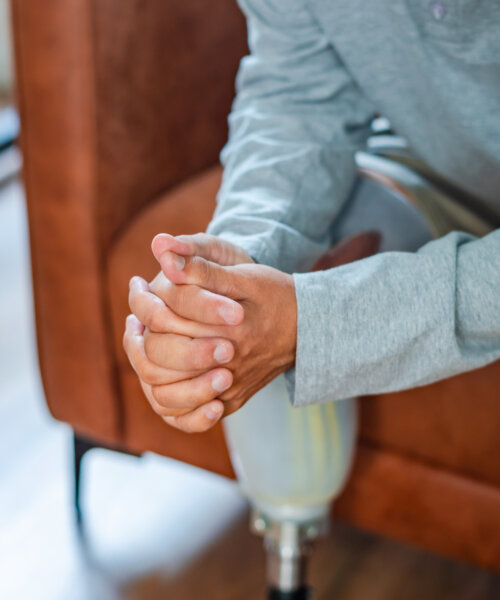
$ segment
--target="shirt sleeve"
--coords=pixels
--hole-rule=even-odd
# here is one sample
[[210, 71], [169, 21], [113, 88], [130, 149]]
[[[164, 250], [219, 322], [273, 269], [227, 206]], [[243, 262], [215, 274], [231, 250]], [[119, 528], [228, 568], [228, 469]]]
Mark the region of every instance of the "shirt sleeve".
[[396, 391], [422, 385], [482, 366], [500, 358], [500, 229], [480, 239], [456, 231], [428, 244], [416, 253], [387, 252], [328, 271], [294, 275], [298, 305], [298, 341], [293, 404], [298, 406], [368, 394]]
[[242, 59], [236, 81], [236, 95], [229, 118], [229, 138], [221, 153], [221, 161], [224, 167], [223, 181], [217, 197], [217, 209], [207, 231], [240, 245], [258, 262], [276, 267], [286, 272], [306, 271], [329, 246], [329, 230], [353, 184], [356, 172], [353, 153], [363, 145], [368, 133], [368, 124], [374, 111], [351, 77], [334, 49], [309, 11], [306, 0], [238, 0], [247, 19], [250, 54]]

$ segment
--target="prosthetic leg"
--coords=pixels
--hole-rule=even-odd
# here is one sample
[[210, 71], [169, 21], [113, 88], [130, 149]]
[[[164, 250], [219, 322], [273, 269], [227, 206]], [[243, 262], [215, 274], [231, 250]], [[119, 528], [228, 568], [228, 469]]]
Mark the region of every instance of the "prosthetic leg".
[[292, 408], [286, 387], [284, 376], [280, 376], [259, 392], [241, 410], [225, 419], [225, 430], [233, 462], [241, 487], [253, 506], [251, 525], [253, 532], [263, 536], [267, 557], [267, 574], [270, 599], [302, 600], [310, 597], [306, 579], [307, 563], [314, 541], [328, 531], [330, 503], [341, 490], [351, 465], [357, 426], [357, 409], [355, 399], [301, 408]]

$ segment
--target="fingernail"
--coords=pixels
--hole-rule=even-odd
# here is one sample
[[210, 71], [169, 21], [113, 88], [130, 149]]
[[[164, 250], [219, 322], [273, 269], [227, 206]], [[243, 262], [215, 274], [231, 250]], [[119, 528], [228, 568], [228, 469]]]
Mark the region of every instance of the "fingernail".
[[184, 269], [185, 263], [185, 258], [181, 256], [175, 254], [173, 257], [173, 262], [176, 269], [180, 271]]
[[134, 315], [131, 314], [127, 316], [126, 320], [126, 324], [125, 328], [128, 333], [132, 333], [135, 332], [139, 333], [141, 331], [141, 327], [142, 325]]
[[226, 390], [230, 387], [231, 384], [227, 382], [227, 378], [225, 374], [221, 373], [217, 373], [212, 379], [212, 388], [217, 392], [222, 392]]
[[224, 363], [229, 362], [230, 358], [230, 353], [229, 349], [227, 345], [223, 343], [218, 343], [214, 351], [214, 355], [213, 355], [215, 360], [220, 363]]
[[208, 406], [204, 408], [204, 413], [207, 419], [211, 420], [215, 420], [219, 418], [222, 410], [220, 406]]
[[219, 315], [223, 318], [226, 323], [232, 325], [236, 325], [239, 321], [239, 316], [235, 306], [232, 304], [223, 304], [218, 310]]

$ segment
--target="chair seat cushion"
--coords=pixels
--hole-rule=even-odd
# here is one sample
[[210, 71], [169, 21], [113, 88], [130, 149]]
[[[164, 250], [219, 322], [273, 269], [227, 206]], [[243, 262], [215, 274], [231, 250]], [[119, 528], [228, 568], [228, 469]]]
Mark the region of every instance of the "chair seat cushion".
[[[127, 301], [129, 278], [134, 275], [140, 275], [150, 281], [158, 271], [158, 266], [151, 253], [150, 244], [155, 234], [165, 232], [175, 235], [204, 231], [215, 207], [215, 197], [221, 181], [221, 167], [215, 166], [163, 195], [144, 209], [115, 242], [108, 257], [108, 298], [114, 337], [114, 347], [121, 389], [124, 442], [137, 451], [152, 450], [227, 475], [233, 475], [220, 426], [205, 434], [187, 435], [169, 427], [150, 409], [122, 348], [122, 339], [125, 318], [129, 311]], [[372, 446], [379, 446], [476, 479], [500, 485], [499, 435], [500, 423], [500, 362], [488, 367], [422, 388], [400, 393], [362, 399], [361, 439]]]

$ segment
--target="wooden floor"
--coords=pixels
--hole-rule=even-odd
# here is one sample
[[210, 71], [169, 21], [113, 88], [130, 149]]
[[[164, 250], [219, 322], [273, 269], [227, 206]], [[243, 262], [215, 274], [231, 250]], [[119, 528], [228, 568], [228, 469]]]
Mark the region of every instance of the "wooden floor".
[[[139, 459], [96, 450], [85, 459], [84, 496], [87, 527], [84, 543], [75, 534], [71, 501], [71, 472], [70, 431], [65, 425], [54, 423], [46, 412], [36, 364], [33, 336], [25, 218], [20, 184], [14, 183], [0, 191], [0, 392], [0, 600], [257, 600], [263, 597], [264, 564], [260, 541], [247, 532], [247, 506], [233, 483], [213, 475], [152, 455]], [[329, 537], [318, 546], [311, 565], [311, 579], [316, 589], [316, 600], [497, 600], [500, 596], [500, 578], [492, 574], [356, 530], [338, 522]]]

